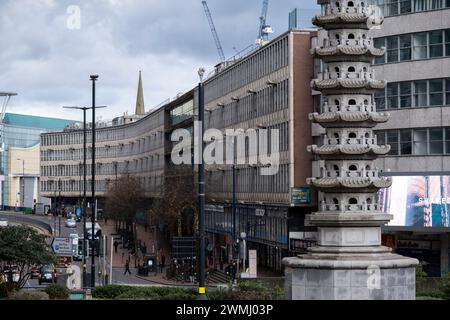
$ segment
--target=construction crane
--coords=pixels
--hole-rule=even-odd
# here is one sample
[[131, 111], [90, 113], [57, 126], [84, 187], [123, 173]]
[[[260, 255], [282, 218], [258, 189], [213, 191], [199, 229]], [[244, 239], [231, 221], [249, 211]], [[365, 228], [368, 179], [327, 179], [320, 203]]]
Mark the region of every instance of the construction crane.
[[202, 1], [202, 2], [206, 16], [208, 20], [213, 37], [222, 63], [225, 61], [225, 57], [222, 46], [213, 21], [212, 16], [206, 1]]
[[256, 41], [257, 46], [262, 46], [266, 43], [268, 42], [268, 36], [273, 33], [273, 30], [271, 26], [267, 25], [266, 21], [267, 19], [268, 8], [269, 4], [269, 0], [263, 0], [263, 6], [260, 18], [260, 26], [258, 32], [258, 37]]

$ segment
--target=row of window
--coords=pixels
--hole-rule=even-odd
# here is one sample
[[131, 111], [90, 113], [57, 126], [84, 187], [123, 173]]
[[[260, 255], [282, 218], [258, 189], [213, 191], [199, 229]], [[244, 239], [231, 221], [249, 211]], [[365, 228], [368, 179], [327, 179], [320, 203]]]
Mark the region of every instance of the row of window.
[[288, 65], [288, 58], [289, 54], [288, 45], [288, 35], [276, 41], [272, 42], [256, 53], [226, 70], [205, 84], [205, 103], [208, 103], [221, 97], [282, 68]]
[[389, 16], [393, 16], [412, 13], [442, 9], [443, 8], [450, 8], [450, 0], [375, 0], [375, 4], [377, 4], [382, 10], [385, 17]]
[[450, 78], [444, 79], [435, 79], [389, 83], [384, 90], [380, 90], [375, 93], [375, 100], [378, 110], [404, 108], [450, 105]]
[[208, 128], [215, 128], [219, 129], [233, 125], [285, 109], [289, 108], [289, 82], [287, 79], [273, 86], [269, 86], [262, 90], [226, 104], [222, 108], [218, 108], [205, 115], [206, 120], [205, 125]]
[[401, 61], [405, 61], [438, 58], [446, 56], [450, 56], [450, 29], [445, 30], [439, 30], [409, 34], [397, 35], [388, 37], [378, 38], [374, 39], [374, 46], [378, 48], [385, 47], [386, 49], [386, 53], [383, 57], [375, 58], [375, 64], [392, 63]]
[[378, 138], [378, 144], [383, 145], [387, 144], [391, 145], [390, 155], [435, 155], [450, 154], [450, 128], [422, 128], [418, 129], [406, 129], [394, 130], [380, 131], [376, 133]]
[[174, 125], [179, 123], [185, 120], [193, 117], [194, 113], [194, 102], [193, 100], [189, 100], [189, 101], [171, 110], [170, 114], [171, 120], [171, 124]]
[[[140, 173], [161, 170], [164, 168], [164, 155], [157, 155], [154, 157], [148, 157], [141, 159], [130, 161], [110, 163], [97, 163], [96, 170], [96, 175], [119, 175], [131, 173]], [[53, 176], [81, 176], [83, 173], [83, 167], [81, 163], [77, 165], [64, 165], [42, 166], [41, 169], [41, 175], [46, 177]], [[86, 171], [88, 175], [91, 173], [92, 164], [87, 164], [87, 167]]]
[[[100, 147], [96, 147], [96, 158], [98, 159], [122, 157], [127, 157], [153, 151], [162, 148], [164, 144], [163, 142], [164, 136], [163, 132], [159, 132], [146, 138], [139, 139], [130, 143], [111, 146]], [[56, 150], [41, 150], [41, 161], [53, 161], [76, 160], [83, 160], [83, 148], [74, 149]], [[86, 151], [87, 157], [89, 160], [92, 156], [92, 148], [88, 147]]]
[[[284, 164], [280, 165], [278, 174], [265, 176], [261, 174], [261, 168], [251, 167], [243, 168], [236, 170], [236, 180], [238, 188], [237, 193], [289, 193], [289, 164]], [[211, 171], [207, 172], [206, 179], [207, 192], [216, 193], [232, 193], [232, 170], [227, 170], [225, 171]]]
[[[84, 183], [80, 180], [49, 180], [47, 181], [41, 181], [41, 192], [48, 192], [46, 193], [54, 192], [57, 196], [57, 193], [62, 192], [62, 193], [67, 192], [75, 193], [79, 192], [83, 192], [84, 188]], [[161, 190], [163, 180], [161, 176], [150, 176], [146, 177], [136, 177], [136, 178], [146, 192], [157, 192]], [[96, 180], [95, 185], [95, 190], [102, 193], [107, 192], [111, 185], [116, 181], [107, 179], [108, 180]], [[91, 180], [87, 180], [87, 185], [86, 192], [91, 192]]]
[[[105, 128], [99, 128], [96, 132], [96, 141], [98, 142], [123, 140], [138, 137], [146, 134], [164, 125], [164, 110], [145, 118], [130, 125], [117, 127]], [[81, 130], [73, 131], [53, 134], [47, 134], [41, 135], [41, 146], [66, 145], [83, 144], [83, 140], [84, 138], [82, 129]], [[91, 143], [92, 139], [92, 131], [88, 129], [87, 136], [87, 143]]]

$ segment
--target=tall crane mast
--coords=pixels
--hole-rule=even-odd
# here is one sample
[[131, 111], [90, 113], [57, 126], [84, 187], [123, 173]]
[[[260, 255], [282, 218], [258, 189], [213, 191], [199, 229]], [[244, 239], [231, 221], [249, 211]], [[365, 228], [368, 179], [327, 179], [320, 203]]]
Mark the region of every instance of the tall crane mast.
[[210, 26], [211, 31], [217, 48], [221, 61], [221, 62], [225, 62], [225, 57], [222, 46], [213, 21], [212, 16], [206, 1], [202, 1], [202, 2], [207, 19]]
[[258, 37], [256, 41], [256, 44], [260, 46], [264, 45], [268, 40], [268, 38], [269, 34], [273, 33], [273, 30], [271, 26], [267, 25], [266, 21], [267, 19], [268, 8], [269, 4], [269, 0], [263, 0], [263, 6], [260, 18], [260, 26], [258, 32]]

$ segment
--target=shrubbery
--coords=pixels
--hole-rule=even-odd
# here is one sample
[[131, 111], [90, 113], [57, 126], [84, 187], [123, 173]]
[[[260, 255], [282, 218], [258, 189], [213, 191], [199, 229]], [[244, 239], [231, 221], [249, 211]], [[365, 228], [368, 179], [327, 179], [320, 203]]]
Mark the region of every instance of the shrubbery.
[[48, 294], [49, 298], [52, 300], [64, 300], [69, 298], [69, 290], [64, 286], [60, 284], [52, 284], [43, 290], [43, 291]]
[[450, 273], [448, 273], [442, 277], [439, 289], [442, 294], [442, 297], [448, 300], [450, 300]]
[[[163, 287], [139, 287], [112, 285], [107, 286], [97, 287], [92, 292], [93, 298], [98, 299], [127, 300], [195, 300], [197, 296], [197, 288]], [[207, 290], [208, 299], [213, 300], [277, 300], [283, 298], [283, 291], [280, 287], [270, 288], [260, 283], [253, 281], [244, 281], [235, 286]]]
[[92, 293], [93, 298], [100, 299], [137, 300], [141, 299], [148, 300], [195, 300], [196, 296], [196, 289], [190, 288], [159, 287], [134, 287], [130, 286], [108, 285], [109, 286], [96, 287]]
[[259, 282], [255, 281], [242, 281], [237, 285], [233, 286], [229, 286], [225, 288], [220, 288], [209, 291], [208, 296], [209, 300], [278, 300], [283, 299], [284, 293], [282, 289], [278, 287], [269, 287]]

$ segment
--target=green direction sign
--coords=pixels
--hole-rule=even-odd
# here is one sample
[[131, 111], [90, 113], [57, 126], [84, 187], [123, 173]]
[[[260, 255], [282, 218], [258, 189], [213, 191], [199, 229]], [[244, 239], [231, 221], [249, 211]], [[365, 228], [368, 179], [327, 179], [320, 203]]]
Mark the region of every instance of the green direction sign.
[[311, 191], [309, 187], [298, 187], [296, 188], [291, 188], [291, 203], [295, 205], [306, 204], [310, 204], [311, 198]]

